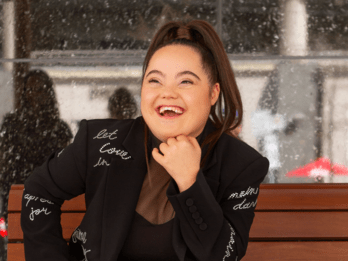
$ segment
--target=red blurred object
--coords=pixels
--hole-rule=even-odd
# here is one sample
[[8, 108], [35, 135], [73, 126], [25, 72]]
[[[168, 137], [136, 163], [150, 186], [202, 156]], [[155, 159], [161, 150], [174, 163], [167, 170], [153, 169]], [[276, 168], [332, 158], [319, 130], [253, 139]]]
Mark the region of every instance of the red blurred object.
[[8, 235], [7, 232], [6, 226], [4, 218], [0, 218], [0, 236], [2, 237], [6, 237]]
[[317, 160], [297, 169], [291, 171], [286, 174], [287, 177], [306, 177], [321, 178], [330, 175], [338, 175], [336, 176], [348, 175], [348, 167], [345, 166], [340, 164], [331, 164], [330, 159], [322, 157], [322, 158], [317, 159]]
[[306, 165], [305, 166], [291, 171], [286, 174], [286, 176], [291, 177], [313, 177], [315, 178], [320, 176], [321, 177], [328, 176], [330, 173], [331, 168], [330, 161], [328, 158], [319, 158], [319, 159]]
[[336, 175], [348, 175], [348, 168], [346, 166], [339, 164], [334, 164], [332, 168], [333, 173]]

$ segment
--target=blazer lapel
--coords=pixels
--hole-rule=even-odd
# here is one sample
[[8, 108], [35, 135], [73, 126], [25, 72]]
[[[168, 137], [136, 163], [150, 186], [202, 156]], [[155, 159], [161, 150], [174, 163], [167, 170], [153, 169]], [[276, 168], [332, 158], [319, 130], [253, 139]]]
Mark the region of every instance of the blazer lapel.
[[[216, 129], [211, 121], [211, 120], [208, 119], [207, 123], [203, 131], [199, 140], [199, 144], [202, 145], [203, 142], [206, 137], [211, 133], [216, 130]], [[204, 173], [210, 168], [217, 162], [216, 155], [216, 153], [214, 153], [214, 149], [212, 149], [212, 150], [208, 156], [208, 157], [202, 169]], [[205, 145], [202, 149], [202, 160], [208, 150], [208, 145]]]
[[143, 129], [142, 118], [136, 119], [123, 143], [123, 145], [132, 158], [128, 160], [116, 159], [112, 160], [109, 167], [107, 180], [105, 189], [103, 213], [101, 251], [101, 260], [106, 261], [112, 261], [116, 260], [123, 246], [124, 241], [128, 233], [133, 219], [134, 213], [140, 192], [147, 169], [146, 165], [144, 145], [144, 133]]

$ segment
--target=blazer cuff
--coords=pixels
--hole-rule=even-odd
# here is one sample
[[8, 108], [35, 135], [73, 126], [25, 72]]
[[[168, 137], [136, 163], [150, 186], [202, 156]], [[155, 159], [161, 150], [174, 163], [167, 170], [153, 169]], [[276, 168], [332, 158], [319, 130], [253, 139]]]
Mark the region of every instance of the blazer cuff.
[[167, 190], [167, 196], [171, 203], [177, 215], [180, 220], [188, 222], [196, 234], [207, 235], [213, 235], [209, 232], [217, 228], [221, 228], [223, 221], [223, 214], [221, 208], [215, 198], [203, 174], [202, 169], [198, 173], [196, 181], [190, 188], [180, 193], [179, 190], [174, 181], [172, 181]]

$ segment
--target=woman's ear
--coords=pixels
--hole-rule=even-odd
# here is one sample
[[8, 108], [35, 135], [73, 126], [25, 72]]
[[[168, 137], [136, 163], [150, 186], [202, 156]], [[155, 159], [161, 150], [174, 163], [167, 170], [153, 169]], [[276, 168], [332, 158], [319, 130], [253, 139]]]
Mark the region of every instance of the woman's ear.
[[213, 106], [216, 102], [219, 96], [220, 92], [220, 85], [219, 83], [215, 83], [212, 89], [211, 94], [211, 106]]

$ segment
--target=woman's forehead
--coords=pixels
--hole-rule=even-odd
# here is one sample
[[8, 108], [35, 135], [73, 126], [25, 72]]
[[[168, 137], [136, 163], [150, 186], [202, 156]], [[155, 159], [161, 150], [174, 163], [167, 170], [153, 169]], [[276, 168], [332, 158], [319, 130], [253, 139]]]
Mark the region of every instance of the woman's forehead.
[[156, 70], [162, 72], [166, 70], [184, 71], [191, 70], [189, 69], [198, 71], [203, 69], [202, 64], [201, 57], [199, 53], [193, 48], [189, 46], [183, 45], [171, 45], [160, 48], [162, 49], [157, 50], [151, 58], [148, 65], [145, 76], [147, 75], [149, 71]]

